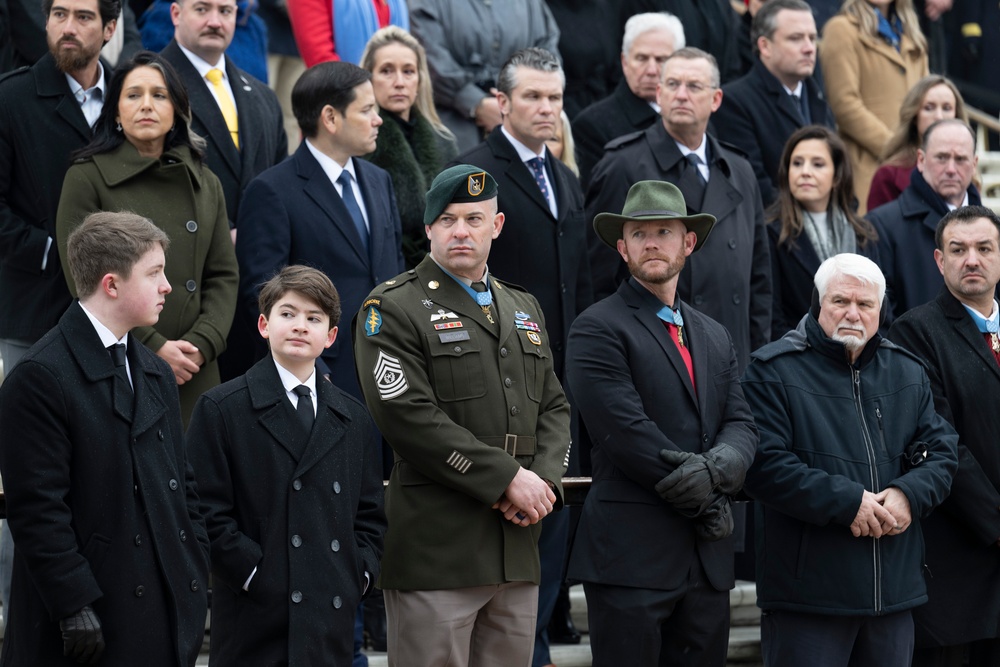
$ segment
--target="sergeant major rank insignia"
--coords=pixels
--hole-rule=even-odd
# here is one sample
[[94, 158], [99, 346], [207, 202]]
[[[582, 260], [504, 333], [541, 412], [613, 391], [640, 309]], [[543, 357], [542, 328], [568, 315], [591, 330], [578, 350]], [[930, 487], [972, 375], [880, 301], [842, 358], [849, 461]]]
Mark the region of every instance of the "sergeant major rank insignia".
[[486, 171], [469, 175], [467, 188], [470, 196], [479, 196], [485, 188], [486, 180]]
[[398, 358], [391, 356], [380, 349], [373, 370], [373, 374], [381, 400], [386, 401], [397, 397], [408, 391], [408, 384], [401, 364]]

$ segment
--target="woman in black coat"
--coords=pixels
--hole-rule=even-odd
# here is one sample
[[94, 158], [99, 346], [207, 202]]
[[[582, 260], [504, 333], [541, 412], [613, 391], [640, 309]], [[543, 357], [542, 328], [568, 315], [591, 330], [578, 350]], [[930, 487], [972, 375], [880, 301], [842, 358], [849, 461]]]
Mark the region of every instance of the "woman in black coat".
[[406, 31], [396, 26], [389, 26], [376, 32], [369, 41], [362, 56], [361, 66], [370, 72], [382, 122], [375, 151], [364, 158], [389, 172], [392, 181], [402, 225], [402, 249], [407, 268], [414, 268], [428, 252], [423, 220], [426, 192], [433, 178], [457, 153], [454, 137], [440, 120], [434, 106], [432, 86], [424, 48]]
[[777, 175], [778, 198], [768, 211], [770, 222], [768, 226], [773, 287], [771, 337], [776, 340], [795, 327], [809, 309], [813, 288], [813, 278], [822, 261], [834, 255], [845, 252], [858, 253], [874, 259], [876, 232], [869, 222], [859, 217], [855, 212], [852, 168], [843, 142], [833, 131], [823, 126], [811, 125], [799, 129], [789, 137], [783, 152]]

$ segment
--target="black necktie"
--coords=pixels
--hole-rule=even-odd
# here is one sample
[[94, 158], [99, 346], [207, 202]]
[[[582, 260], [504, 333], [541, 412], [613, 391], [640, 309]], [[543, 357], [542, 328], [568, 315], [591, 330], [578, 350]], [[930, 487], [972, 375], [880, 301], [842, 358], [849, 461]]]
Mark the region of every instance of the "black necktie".
[[687, 165], [684, 173], [682, 177], [687, 187], [682, 189], [686, 196], [686, 203], [690, 209], [700, 212], [702, 209], [705, 191], [707, 183], [699, 167], [702, 163], [700, 157], [693, 153], [689, 153], [685, 158]]
[[792, 97], [801, 119], [804, 125], [811, 124], [811, 115], [809, 109], [807, 97], [803, 86], [802, 93], [798, 95], [792, 94]]
[[128, 375], [126, 364], [126, 344], [117, 343], [107, 347], [115, 367], [115, 376], [113, 384], [115, 406], [121, 413], [131, 419], [133, 406], [133, 390]]
[[128, 375], [126, 363], [126, 345], [121, 343], [116, 343], [107, 347], [115, 366], [116, 377], [124, 382], [123, 386], [131, 392], [132, 388]]
[[311, 432], [315, 419], [313, 404], [311, 398], [311, 392], [308, 386], [304, 385], [299, 385], [292, 390], [298, 397], [297, 407], [296, 409], [299, 418], [307, 434]]

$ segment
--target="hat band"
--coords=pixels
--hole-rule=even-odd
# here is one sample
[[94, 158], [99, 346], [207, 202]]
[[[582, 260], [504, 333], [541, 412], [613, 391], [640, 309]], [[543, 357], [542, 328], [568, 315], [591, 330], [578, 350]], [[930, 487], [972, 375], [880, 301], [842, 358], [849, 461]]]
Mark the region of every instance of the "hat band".
[[628, 217], [648, 217], [671, 218], [681, 218], [688, 217], [686, 213], [680, 213], [669, 210], [647, 210], [645, 211], [636, 211], [628, 213], [623, 212], [623, 216]]

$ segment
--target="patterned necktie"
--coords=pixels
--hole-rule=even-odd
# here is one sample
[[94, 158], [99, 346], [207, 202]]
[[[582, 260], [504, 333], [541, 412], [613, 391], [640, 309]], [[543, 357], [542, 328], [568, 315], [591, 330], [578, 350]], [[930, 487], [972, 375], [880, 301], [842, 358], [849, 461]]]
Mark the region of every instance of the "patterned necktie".
[[550, 193], [545, 175], [545, 162], [544, 158], [535, 157], [528, 160], [527, 163], [531, 169], [535, 181], [549, 206], [550, 210], [552, 209], [552, 198]]
[[315, 416], [309, 387], [305, 385], [299, 385], [292, 390], [298, 397], [296, 411], [300, 421], [306, 432], [310, 434], [315, 420]]
[[239, 144], [238, 121], [235, 105], [229, 92], [223, 83], [222, 71], [218, 69], [211, 69], [205, 76], [212, 84], [215, 91], [220, 109], [235, 146], [239, 150]]
[[354, 195], [351, 183], [351, 174], [347, 170], [343, 170], [337, 180], [342, 187], [342, 200], [349, 212], [366, 253], [369, 251], [369, 233], [359, 205]]

